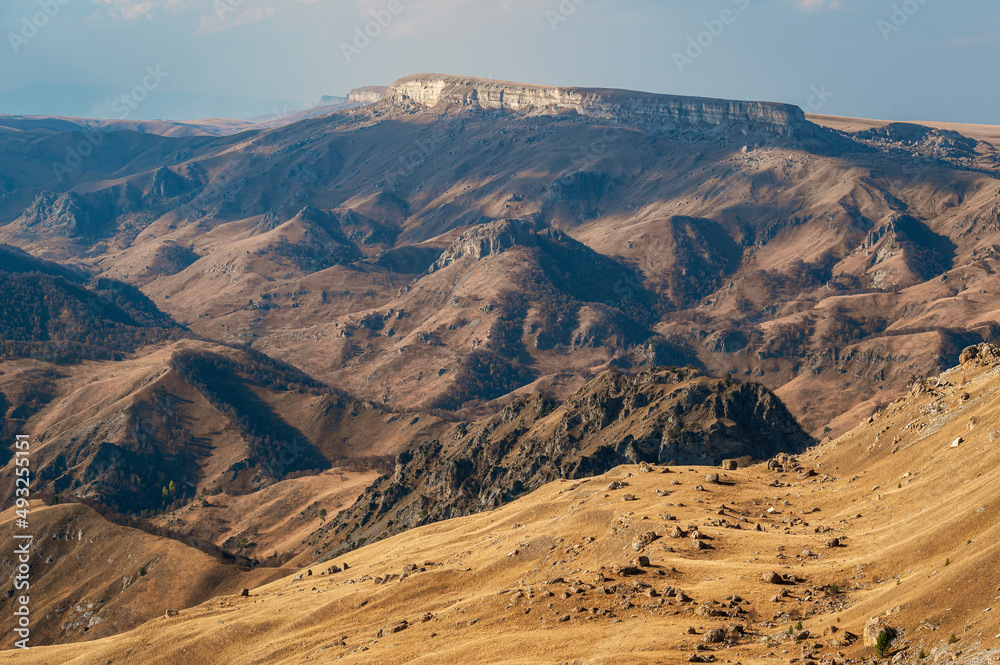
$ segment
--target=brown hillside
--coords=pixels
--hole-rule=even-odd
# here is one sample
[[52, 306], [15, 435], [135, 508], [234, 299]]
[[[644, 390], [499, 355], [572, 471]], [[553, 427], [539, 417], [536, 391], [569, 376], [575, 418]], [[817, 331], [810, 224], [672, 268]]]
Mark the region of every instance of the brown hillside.
[[963, 355], [964, 364], [914, 389], [847, 434], [802, 455], [742, 469], [624, 466], [595, 479], [554, 482], [497, 511], [426, 526], [367, 547], [293, 577], [254, 589], [249, 598], [227, 597], [211, 601], [173, 618], [155, 620], [127, 634], [91, 643], [0, 656], [5, 662], [124, 663], [290, 663], [340, 661], [348, 663], [562, 663], [807, 662], [850, 663], [872, 658], [862, 638], [867, 620], [878, 615], [899, 635], [893, 646], [895, 663], [933, 662], [994, 663], [1000, 659], [1000, 628], [996, 603], [1000, 593], [1000, 507], [995, 490], [1000, 460], [997, 389], [1000, 349], [985, 347]]
[[[504, 323], [523, 367], [497, 388], [465, 401], [489, 402], [500, 389], [546, 386], [565, 398], [611, 360], [634, 371], [655, 364], [694, 364], [716, 373], [755, 378], [776, 391], [813, 433], [840, 434], [848, 423], [903, 393], [913, 377], [932, 375], [955, 363], [961, 347], [996, 337], [997, 249], [1000, 245], [998, 159], [993, 130], [931, 123], [832, 122], [784, 105], [529, 85], [422, 74], [399, 81], [374, 104], [284, 126], [227, 137], [183, 137], [114, 132], [94, 159], [59, 183], [49, 168], [81, 134], [75, 131], [11, 132], [2, 136], [4, 154], [17, 155], [0, 186], [0, 240], [85, 265], [101, 274], [139, 284], [163, 309], [209, 338], [250, 344], [368, 400], [402, 409], [455, 404], [452, 393], [466, 358], [495, 333], [498, 312], [516, 295], [526, 300]], [[594, 253], [541, 252], [530, 242], [485, 255], [466, 254], [439, 272], [428, 269], [470, 229], [524, 219]], [[606, 277], [604, 294], [573, 292], [573, 266]], [[390, 326], [365, 328], [372, 317], [397, 317]]]

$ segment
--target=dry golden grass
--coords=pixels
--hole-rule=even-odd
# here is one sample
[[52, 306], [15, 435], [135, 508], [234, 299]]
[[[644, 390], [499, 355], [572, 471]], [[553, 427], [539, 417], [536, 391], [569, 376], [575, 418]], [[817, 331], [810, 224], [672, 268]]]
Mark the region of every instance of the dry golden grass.
[[[330, 563], [351, 564], [347, 571], [326, 575], [327, 564], [313, 564], [298, 581], [290, 577], [254, 589], [248, 599], [226, 595], [115, 637], [85, 644], [0, 654], [0, 663], [321, 663], [634, 664], [685, 663], [709, 630], [739, 623], [749, 636], [706, 648], [719, 662], [770, 663], [799, 658], [855, 660], [871, 654], [869, 647], [842, 644], [846, 630], [860, 636], [866, 619], [881, 614], [902, 633], [895, 646], [913, 663], [919, 650], [968, 663], [997, 662], [1000, 643], [1000, 498], [995, 489], [1000, 479], [1000, 367], [969, 367], [948, 371], [926, 392], [902, 398], [840, 438], [800, 455], [793, 465], [819, 475], [769, 471], [765, 464], [723, 473], [720, 469], [621, 467], [595, 479], [555, 482], [500, 510], [423, 527], [360, 549]], [[626, 576], [613, 571], [638, 556], [632, 544], [650, 530], [661, 536], [641, 552], [651, 560], [638, 575]], [[737, 617], [708, 617], [696, 610], [715, 600], [732, 611], [734, 593], [747, 602]], [[675, 525], [698, 528], [712, 549], [693, 550], [687, 538], [668, 537]], [[761, 580], [770, 570], [804, 581], [777, 586]], [[787, 633], [800, 620], [811, 637], [797, 644]], [[419, 570], [379, 585], [375, 578], [401, 573], [412, 563]], [[661, 595], [668, 587], [682, 589], [690, 603]], [[627, 481], [627, 488], [608, 489], [611, 481]], [[842, 547], [826, 547], [834, 536], [842, 540]], [[722, 485], [705, 479], [720, 472]]]

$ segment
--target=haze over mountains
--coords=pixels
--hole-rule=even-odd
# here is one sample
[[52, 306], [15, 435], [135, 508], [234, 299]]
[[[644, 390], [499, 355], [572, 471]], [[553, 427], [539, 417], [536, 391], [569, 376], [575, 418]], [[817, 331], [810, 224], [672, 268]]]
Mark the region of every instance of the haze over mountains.
[[[400, 408], [461, 407], [532, 384], [566, 395], [610, 363], [634, 368], [654, 358], [762, 380], [813, 430], [900, 392], [912, 377], [943, 369], [967, 343], [991, 338], [994, 248], [999, 210], [996, 145], [954, 131], [895, 123], [848, 133], [810, 122], [796, 106], [735, 103], [620, 92], [561, 89], [427, 75], [402, 79], [373, 105], [272, 129], [215, 138], [104, 132], [101, 147], [77, 169], [67, 166], [85, 134], [26, 128], [5, 132], [5, 155], [21, 157], [5, 171], [1, 238], [47, 258], [80, 262], [99, 274], [139, 285], [160, 307], [205, 337], [248, 343], [361, 397]], [[484, 391], [462, 393], [463, 378], [478, 381], [473, 352], [504, 356], [504, 367]], [[586, 285], [584, 276], [601, 274], [600, 285]]]
[[[603, 496], [572, 528], [605, 528], [616, 516], [592, 476], [620, 479], [620, 465], [711, 466], [738, 458], [735, 484], [684, 497], [682, 520], [702, 519], [707, 503], [736, 503], [743, 517], [814, 493], [823, 528], [860, 540], [883, 528], [873, 515], [855, 525], [854, 506], [873, 502], [860, 483], [900, 486], [889, 504], [909, 522], [934, 506], [902, 487], [932, 468], [874, 452], [892, 435], [891, 455], [910, 444], [929, 456], [968, 421], [979, 459], [959, 445], [946, 469], [986, 463], [996, 449], [989, 425], [994, 358], [989, 346], [938, 381], [919, 382], [958, 365], [963, 349], [1000, 339], [1000, 133], [993, 127], [902, 123], [810, 116], [789, 104], [693, 98], [604, 89], [563, 88], [423, 73], [353, 92], [297, 114], [243, 121], [111, 121], [0, 115], [0, 431], [32, 434], [37, 500], [55, 504], [41, 512], [48, 544], [35, 572], [44, 579], [45, 642], [66, 643], [140, 631], [79, 653], [79, 662], [128, 662], [134, 639], [161, 646], [159, 658], [189, 658], [162, 646], [174, 634], [152, 618], [204, 602], [189, 627], [202, 635], [220, 606], [244, 623], [227, 644], [264, 629], [252, 599], [208, 599], [274, 580], [403, 533], [352, 560], [475, 561], [503, 574], [433, 584], [460, 600], [540, 585], [542, 560], [485, 561], [455, 544], [471, 538], [511, 539], [475, 512], [535, 513], [571, 479], [574, 504]], [[756, 638], [799, 617], [824, 617], [848, 608], [853, 627], [862, 611], [892, 609], [875, 587], [931, 566], [928, 558], [897, 565], [899, 525], [826, 569], [814, 555], [800, 557], [816, 593], [835, 581], [856, 594], [820, 608], [798, 594], [796, 612], [750, 620]], [[69, 572], [83, 552], [65, 536], [76, 530], [132, 543], [119, 593], [100, 576], [75, 580]], [[724, 562], [727, 584], [756, 576], [760, 546], [742, 538], [732, 550], [712, 542], [691, 581]], [[557, 569], [566, 581], [626, 563], [636, 553], [618, 540], [566, 554], [587, 563]], [[337, 617], [349, 603], [362, 623], [394, 621], [403, 605], [370, 600], [352, 584], [351, 601], [337, 594]], [[411, 662], [363, 653], [360, 626], [349, 638], [304, 642], [364, 662]], [[795, 467], [824, 467], [823, 481], [767, 475], [770, 468], [748, 464], [795, 453]], [[768, 514], [767, 531], [784, 530], [768, 547], [803, 548], [805, 523]], [[630, 620], [636, 597], [618, 579], [624, 609], [597, 603], [590, 616]], [[963, 506], [994, 512], [988, 477], [963, 492]], [[972, 605], [949, 617], [933, 602], [936, 628], [975, 623]], [[231, 662], [295, 662], [295, 651], [262, 656], [250, 649]], [[641, 502], [663, 505], [671, 491], [643, 480]], [[961, 547], [963, 518], [946, 515], [948, 549]], [[5, 451], [0, 493], [11, 497], [15, 470]], [[653, 567], [669, 577], [679, 573], [669, 546]], [[137, 592], [180, 575], [178, 591]], [[307, 602], [279, 607], [298, 614], [329, 611]], [[878, 581], [848, 576], [855, 566], [878, 568]], [[489, 608], [489, 623], [531, 621]], [[365, 585], [385, 571], [368, 566], [353, 581]], [[976, 522], [974, 538], [989, 543], [992, 523]], [[274, 585], [256, 599], [268, 603], [284, 592]], [[772, 641], [746, 658], [774, 657]], [[991, 556], [985, 544], [963, 573]], [[577, 659], [586, 651], [566, 649], [551, 657]], [[545, 622], [577, 609], [559, 605]], [[873, 435], [874, 422], [901, 413]], [[994, 580], [975, 580], [983, 596]], [[931, 602], [915, 591], [910, 606]]]

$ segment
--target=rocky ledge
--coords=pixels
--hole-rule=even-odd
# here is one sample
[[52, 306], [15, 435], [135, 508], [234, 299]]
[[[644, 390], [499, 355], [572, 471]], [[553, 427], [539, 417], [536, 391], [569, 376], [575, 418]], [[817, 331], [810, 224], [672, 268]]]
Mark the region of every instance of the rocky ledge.
[[443, 104], [507, 111], [532, 115], [553, 115], [570, 112], [600, 120], [645, 127], [658, 127], [665, 131], [696, 127], [730, 127], [744, 130], [748, 125], [774, 133], [785, 134], [795, 129], [810, 126], [802, 110], [797, 106], [779, 103], [736, 101], [667, 95], [608, 89], [566, 88], [436, 74], [420, 74], [399, 79], [386, 92], [384, 98], [388, 103], [404, 106], [413, 104], [430, 108]]

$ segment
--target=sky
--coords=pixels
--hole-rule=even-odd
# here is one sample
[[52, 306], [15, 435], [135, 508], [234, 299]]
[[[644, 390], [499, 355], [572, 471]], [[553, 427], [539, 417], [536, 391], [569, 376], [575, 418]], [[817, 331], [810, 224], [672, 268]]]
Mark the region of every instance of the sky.
[[811, 112], [869, 118], [1000, 124], [1000, 87], [996, 83], [1000, 54], [1000, 2], [989, 0], [0, 0], [0, 113], [70, 114], [112, 117], [189, 119], [190, 114], [225, 116], [270, 110], [291, 111], [317, 102], [322, 95], [344, 95], [353, 87], [388, 84], [411, 73], [436, 72], [554, 85], [621, 88], [673, 94], [794, 103]]

